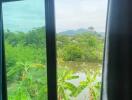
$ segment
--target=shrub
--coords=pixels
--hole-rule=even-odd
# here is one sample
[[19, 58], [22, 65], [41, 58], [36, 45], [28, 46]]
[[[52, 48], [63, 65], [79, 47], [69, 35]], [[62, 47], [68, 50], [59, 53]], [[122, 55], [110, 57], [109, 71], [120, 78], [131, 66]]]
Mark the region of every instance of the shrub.
[[83, 54], [82, 50], [80, 49], [82, 48], [77, 47], [79, 46], [73, 45], [72, 44], [67, 46], [63, 49], [63, 56], [65, 61], [76, 61], [81, 59]]

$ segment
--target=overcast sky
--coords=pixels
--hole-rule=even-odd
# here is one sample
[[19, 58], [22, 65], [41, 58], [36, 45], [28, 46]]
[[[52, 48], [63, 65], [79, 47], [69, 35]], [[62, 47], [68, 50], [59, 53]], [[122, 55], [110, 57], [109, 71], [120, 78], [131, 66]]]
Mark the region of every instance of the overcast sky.
[[[57, 32], [74, 29], [85, 28], [89, 28], [87, 27], [91, 26], [95, 27], [95, 30], [100, 32], [104, 32], [105, 28], [106, 19], [107, 1], [108, 0], [55, 0], [55, 4], [56, 24], [56, 28]], [[44, 18], [45, 18], [44, 12], [46, 12], [41, 8], [44, 8], [44, 4], [43, 1], [45, 0], [23, 0], [25, 1], [21, 1], [6, 3], [3, 4], [4, 27], [5, 29], [9, 29], [13, 31], [26, 31], [36, 27], [44, 26], [45, 24]], [[33, 3], [30, 2], [33, 1]]]

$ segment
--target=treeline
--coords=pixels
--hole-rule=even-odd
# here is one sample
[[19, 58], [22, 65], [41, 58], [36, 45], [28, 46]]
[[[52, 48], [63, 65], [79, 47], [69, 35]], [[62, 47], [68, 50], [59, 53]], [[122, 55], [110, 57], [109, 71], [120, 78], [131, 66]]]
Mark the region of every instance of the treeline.
[[[7, 65], [9, 66], [13, 65], [16, 61], [21, 61], [25, 62], [28, 61], [40, 63], [45, 63], [46, 61], [46, 38], [45, 29], [44, 27], [40, 27], [32, 30], [26, 33], [22, 32], [12, 32], [8, 30], [5, 33], [5, 40], [7, 57], [8, 61], [7, 60]], [[99, 36], [101, 35], [90, 33], [82, 33], [80, 34], [71, 35], [61, 34], [57, 34], [57, 52], [58, 58], [62, 58], [65, 61], [81, 61], [94, 62], [98, 62], [102, 61], [103, 47], [103, 41], [104, 43], [103, 37]]]
[[8, 43], [13, 46], [17, 46], [21, 44], [22, 45], [27, 46], [31, 46], [36, 48], [40, 47], [41, 48], [46, 47], [46, 43], [45, 40], [46, 42], [45, 34], [46, 36], [45, 32], [45, 28], [43, 27], [39, 27], [41, 28], [36, 28], [26, 33], [22, 32], [12, 32], [9, 30], [8, 29], [5, 33], [5, 39], [6, 43]]

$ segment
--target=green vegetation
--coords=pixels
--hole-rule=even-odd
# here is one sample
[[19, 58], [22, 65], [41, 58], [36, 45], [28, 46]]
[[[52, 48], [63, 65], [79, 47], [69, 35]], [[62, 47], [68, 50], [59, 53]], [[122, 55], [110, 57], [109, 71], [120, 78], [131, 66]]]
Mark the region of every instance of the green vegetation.
[[86, 33], [81, 33], [83, 34], [69, 35], [59, 35], [58, 33], [57, 37], [58, 35], [57, 39], [58, 53], [59, 58], [63, 58], [64, 61], [74, 61], [91, 62], [99, 62], [99, 64], [102, 60], [102, 53], [103, 45], [103, 41], [102, 36], [101, 38], [98, 34]]
[[[101, 77], [101, 68], [100, 66], [102, 62], [103, 44], [104, 41], [102, 37], [96, 33], [90, 33], [89, 32], [85, 33], [77, 34], [73, 35], [57, 34], [57, 51], [58, 73], [57, 71], [58, 77], [58, 100], [69, 100], [72, 98], [77, 98], [77, 97], [83, 90], [87, 88], [89, 92], [87, 94], [90, 100], [97, 100], [99, 99], [100, 89], [100, 85], [101, 87], [100, 81], [97, 77]], [[45, 30], [44, 26], [39, 28], [33, 29], [33, 30], [25, 33], [23, 32], [14, 32], [8, 31], [10, 30], [5, 31], [5, 38], [6, 58], [7, 75], [8, 87], [8, 96], [9, 100], [47, 100], [47, 88], [46, 55], [46, 41]], [[78, 80], [80, 76], [75, 73], [80, 73], [78, 72], [85, 73], [86, 77], [86, 79], [82, 81], [79, 81], [79, 85], [77, 85], [71, 82], [73, 80]]]

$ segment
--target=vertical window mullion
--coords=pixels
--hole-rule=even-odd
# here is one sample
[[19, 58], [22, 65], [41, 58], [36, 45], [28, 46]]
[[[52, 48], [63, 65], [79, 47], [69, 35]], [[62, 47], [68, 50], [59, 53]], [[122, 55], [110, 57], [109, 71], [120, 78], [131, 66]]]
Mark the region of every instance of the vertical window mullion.
[[48, 100], [57, 100], [57, 76], [56, 73], [57, 75], [56, 71], [57, 73], [56, 68], [56, 45], [55, 41], [56, 43], [55, 32], [55, 20], [54, 5], [54, 0], [45, 0], [45, 8], [46, 24], [46, 36], [47, 52], [47, 73], [48, 81], [47, 79], [48, 83]]

